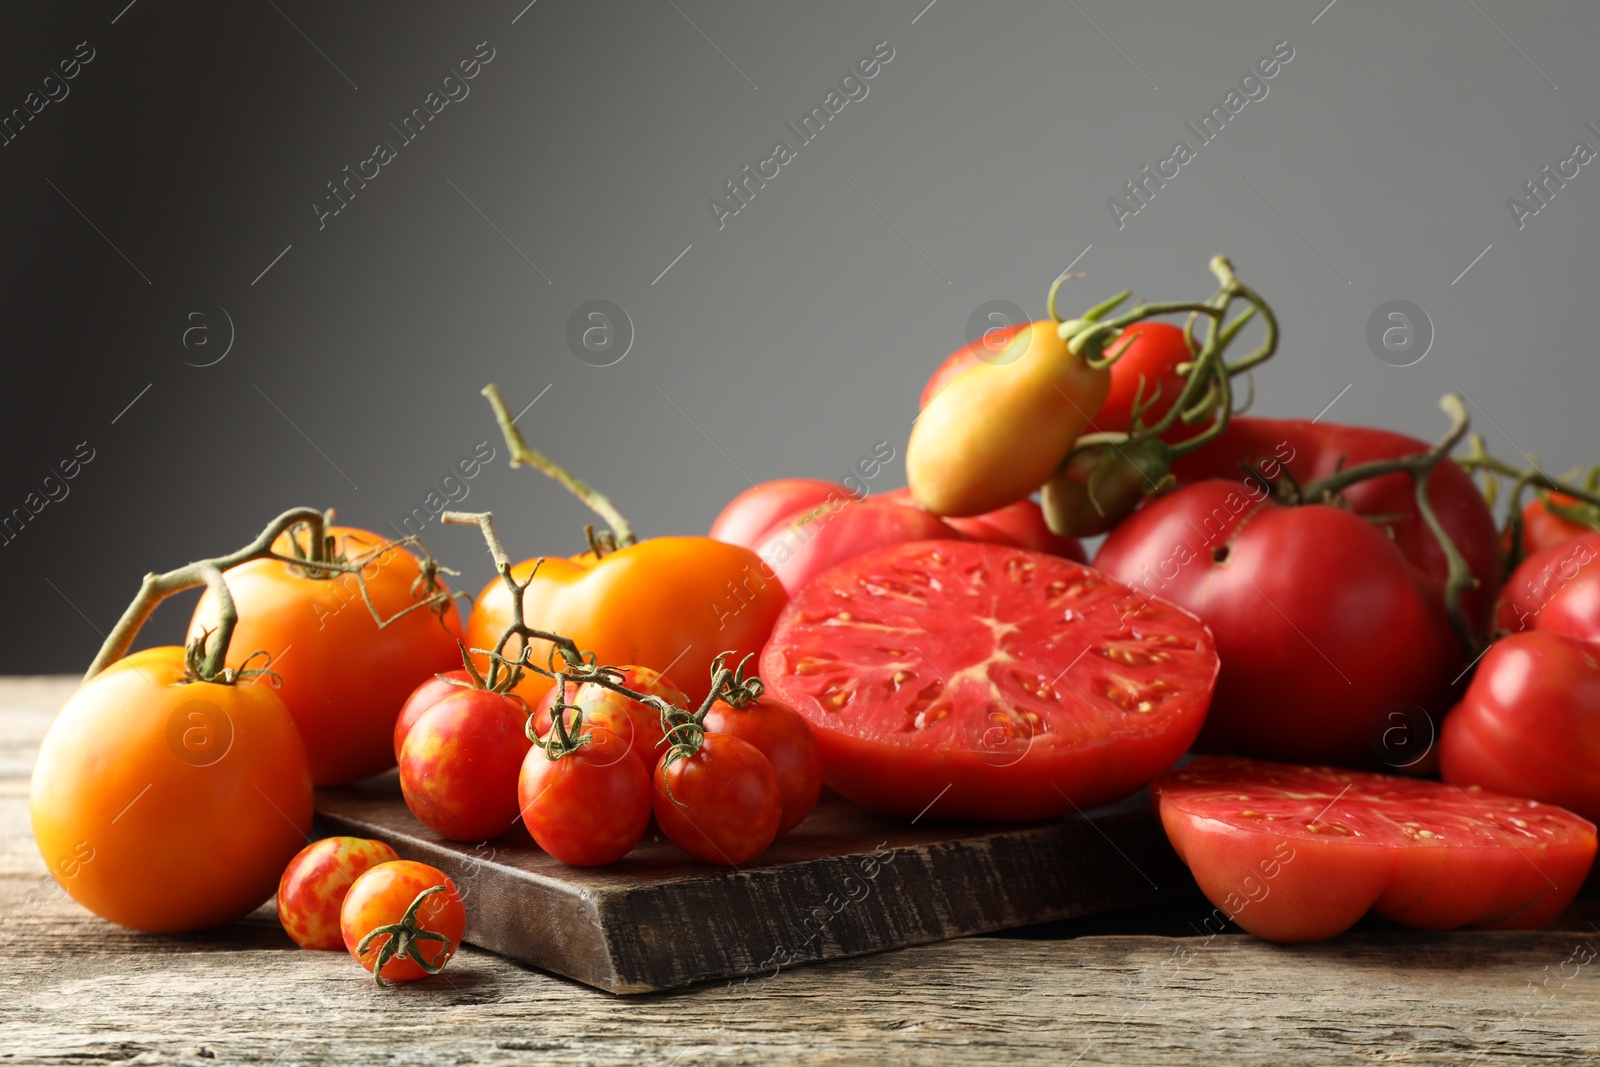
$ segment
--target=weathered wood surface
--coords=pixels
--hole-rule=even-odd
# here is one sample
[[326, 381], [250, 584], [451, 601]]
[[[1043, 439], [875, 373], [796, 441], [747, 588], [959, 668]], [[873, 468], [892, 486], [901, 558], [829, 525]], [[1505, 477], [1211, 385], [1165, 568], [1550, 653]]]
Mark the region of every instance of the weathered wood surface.
[[[1165, 900], [1191, 899], [1197, 891], [1145, 800], [1135, 800], [1112, 812], [1014, 827], [884, 818], [831, 796], [756, 861], [729, 869], [694, 861], [659, 836], [646, 841], [617, 864], [589, 869], [567, 867], [538, 849], [520, 823], [495, 841], [466, 845], [445, 840], [418, 822], [407, 809], [392, 775], [357, 788], [323, 791], [317, 809], [329, 832], [384, 839], [403, 857], [431, 863], [452, 877], [468, 898], [467, 942], [612, 992], [637, 993], [918, 944]], [[703, 926], [704, 916], [716, 916], [714, 930]]]
[[[0, 1058], [0, 1064], [295, 1064], [591, 1062], [596, 1064], [825, 1062], [830, 1064], [1011, 1062], [1285, 1065], [1387, 1062], [1472, 1065], [1582, 1063], [1600, 1058], [1600, 958], [1582, 964], [1600, 944], [1589, 910], [1562, 919], [1569, 932], [1428, 935], [1374, 930], [1318, 945], [1282, 949], [1233, 933], [1212, 937], [1097, 935], [1061, 940], [985, 937], [883, 953], [746, 980], [620, 999], [468, 947], [436, 980], [382, 992], [343, 955], [295, 950], [266, 909], [221, 932], [180, 937], [143, 936], [101, 923], [51, 888], [28, 831], [25, 784], [39, 736], [71, 684], [62, 679], [0, 681]], [[1129, 927], [1182, 930], [1200, 922], [1209, 909], [1197, 901], [1158, 918], [1127, 919]], [[1078, 919], [1051, 937], [1085, 929]]]

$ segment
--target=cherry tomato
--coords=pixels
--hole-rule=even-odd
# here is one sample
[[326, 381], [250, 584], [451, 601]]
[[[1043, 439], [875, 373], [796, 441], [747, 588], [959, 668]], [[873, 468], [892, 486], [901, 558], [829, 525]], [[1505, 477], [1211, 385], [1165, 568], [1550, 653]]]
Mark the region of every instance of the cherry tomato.
[[739, 738], [754, 746], [767, 758], [777, 776], [782, 804], [782, 811], [777, 832], [781, 835], [801, 823], [815, 805], [820, 795], [824, 779], [822, 754], [813, 731], [805, 718], [792, 707], [772, 697], [764, 696], [737, 707], [719, 699], [708, 710], [702, 724], [707, 731]]
[[1149, 502], [1108, 535], [1094, 562], [1099, 569], [1146, 595], [1165, 597], [1198, 615], [1214, 633], [1222, 664], [1215, 702], [1198, 740], [1202, 751], [1241, 752], [1268, 758], [1375, 765], [1386, 755], [1371, 742], [1371, 728], [1391, 711], [1409, 712], [1419, 707], [1437, 723], [1451, 704], [1450, 683], [1465, 663], [1425, 579], [1380, 529], [1351, 512], [1327, 505], [1280, 507], [1257, 485], [1209, 480]]
[[742, 492], [727, 505], [713, 522], [709, 536], [717, 540], [755, 550], [764, 542], [771, 531], [797, 516], [836, 499], [839, 503], [856, 498], [841, 483], [809, 478], [786, 478], [760, 483]]
[[602, 866], [623, 858], [641, 839], [651, 816], [650, 774], [633, 747], [604, 727], [596, 725], [583, 728], [590, 741], [552, 761], [544, 748], [532, 747], [522, 765], [517, 791], [524, 825], [539, 847], [563, 863], [575, 866]]
[[[399, 860], [376, 865], [358, 877], [348, 892], [341, 909], [341, 927], [344, 944], [353, 957], [380, 980], [405, 982], [420, 979], [441, 969], [455, 955], [465, 931], [465, 908], [454, 882], [436, 868], [416, 861]], [[376, 932], [363, 951], [360, 943]], [[418, 902], [423, 892], [438, 889]]]
[[1407, 778], [1206, 756], [1159, 778], [1151, 788], [1166, 834], [1208, 898], [1230, 919], [1261, 938], [1281, 942], [1304, 942], [1335, 936], [1370, 910], [1416, 929], [1537, 929], [1568, 907], [1580, 888], [1596, 854], [1595, 825], [1560, 808], [1477, 789]]
[[398, 764], [405, 738], [419, 717], [442, 699], [461, 691], [463, 686], [471, 685], [470, 676], [464, 668], [438, 674], [424, 681], [415, 689], [402, 707], [396, 721], [393, 736], [395, 757]]
[[1459, 785], [1473, 785], [1560, 805], [1592, 821], [1600, 817], [1600, 645], [1563, 633], [1532, 631], [1499, 639], [1482, 658], [1462, 701], [1446, 718], [1440, 736], [1440, 769], [1445, 780]]
[[1012, 336], [995, 362], [978, 362], [955, 375], [929, 403], [913, 426], [906, 457], [907, 482], [917, 503], [938, 515], [967, 516], [982, 514], [1027, 498], [1052, 475], [1079, 435], [1086, 431], [1109, 391], [1110, 375], [1070, 351], [1054, 322], [1034, 322]]
[[834, 510], [823, 509], [806, 513], [775, 531], [757, 552], [791, 596], [818, 575], [837, 564], [871, 550], [890, 545], [960, 536], [939, 518], [920, 508], [884, 503], [843, 502]]
[[[300, 567], [262, 558], [227, 570], [226, 579], [239, 615], [226, 663], [236, 668], [259, 649], [269, 653], [282, 686], [276, 690], [303, 737], [317, 786], [342, 785], [380, 772], [396, 764], [392, 743], [397, 713], [414, 688], [430, 676], [459, 665], [460, 618], [452, 601], [442, 618], [423, 607], [380, 628], [364, 602], [355, 574], [338, 573], [326, 578], [308, 577]], [[351, 528], [331, 527], [336, 549], [352, 563], [367, 560], [362, 573], [368, 594], [379, 615], [387, 619], [419, 603], [413, 587], [421, 575], [418, 558], [399, 546], [377, 554], [387, 540], [376, 534]], [[208, 589], [196, 606], [190, 637], [217, 626], [216, 602]], [[273, 546], [276, 552], [291, 554], [288, 532]], [[267, 686], [271, 680], [263, 677], [254, 684]]]
[[1530, 556], [1519, 565], [1507, 582], [1498, 609], [1498, 630], [1510, 633], [1534, 629], [1572, 634], [1587, 639], [1600, 640], [1600, 564], [1600, 532], [1592, 532], [1552, 546]]
[[[1243, 464], [1257, 465], [1269, 480], [1279, 479], [1285, 471], [1302, 487], [1346, 467], [1423, 452], [1430, 446], [1412, 437], [1377, 428], [1338, 425], [1334, 423], [1235, 417], [1224, 434], [1176, 463], [1172, 471], [1181, 484], [1212, 479], [1230, 480], [1243, 489]], [[1439, 520], [1467, 562], [1478, 584], [1464, 595], [1463, 605], [1475, 633], [1486, 637], [1501, 576], [1500, 538], [1493, 516], [1473, 480], [1453, 460], [1446, 460], [1436, 469], [1430, 481], [1429, 500]], [[1419, 567], [1435, 586], [1435, 599], [1442, 607], [1448, 567], [1445, 553], [1416, 508], [1413, 482], [1407, 474], [1397, 473], [1352, 485], [1342, 492], [1344, 506], [1384, 531], [1406, 558]]]
[[35, 841], [50, 873], [70, 896], [102, 918], [140, 930], [167, 933], [205, 929], [238, 920], [271, 897], [285, 865], [307, 841], [312, 817], [312, 783], [305, 750], [288, 712], [269, 686], [188, 681], [182, 647], [156, 647], [133, 653], [89, 680], [69, 698], [47, 730], [33, 771], [30, 806]]
[[1211, 635], [1195, 617], [1155, 597], [1146, 598], [1084, 565], [1023, 549], [969, 542], [927, 542], [879, 550], [834, 568], [795, 596], [776, 627], [759, 672], [773, 697], [791, 704], [811, 723], [822, 749], [827, 784], [848, 798], [879, 813], [1015, 821], [1044, 819], [1098, 806], [1135, 792], [1184, 753], [1201, 727], [1219, 669]]
[[280, 879], [277, 896], [277, 908], [280, 922], [288, 934], [301, 948], [313, 950], [338, 950], [344, 947], [340, 923], [340, 913], [344, 899], [356, 878], [375, 865], [400, 859], [393, 849], [382, 841], [343, 836], [322, 839], [306, 846], [289, 863]]
[[[593, 683], [583, 683], [567, 694], [568, 703], [581, 709], [583, 725], [602, 726], [621, 739], [624, 746], [635, 752], [646, 767], [652, 767], [664, 751], [664, 734], [659, 710]], [[648, 667], [628, 666], [621, 668], [620, 684], [641, 694], [660, 697], [677, 708], [689, 708], [689, 698], [665, 675]], [[552, 688], [535, 710], [534, 729], [541, 737], [549, 732], [552, 724], [551, 709], [558, 693]], [[573, 725], [576, 715], [569, 711], [565, 723], [569, 728]]]
[[1523, 507], [1523, 546], [1526, 553], [1531, 554], [1600, 530], [1600, 510], [1568, 495], [1556, 492], [1544, 492]]
[[765, 851], [777, 834], [783, 813], [783, 798], [778, 778], [771, 763], [754, 745], [731, 735], [708, 732], [695, 755], [669, 761], [664, 757], [653, 774], [653, 810], [665, 836], [685, 852], [708, 863], [733, 866], [751, 861]]
[[[580, 649], [594, 651], [600, 663], [631, 663], [673, 673], [692, 700], [703, 700], [708, 690], [712, 660], [725, 651], [737, 658], [759, 651], [787, 597], [780, 582], [763, 575], [763, 562], [751, 550], [703, 537], [665, 537], [645, 540], [597, 559], [592, 552], [570, 559], [546, 558], [524, 595], [525, 622], [532, 627], [571, 637]], [[468, 648], [494, 648], [511, 621], [511, 594], [498, 576], [481, 593], [468, 623]], [[529, 672], [515, 690], [535, 707], [553, 685], [549, 680]], [[536, 563], [531, 559], [512, 568], [518, 582], [527, 580]], [[543, 665], [549, 646], [539, 641], [533, 659]], [[520, 641], [514, 640], [506, 654], [520, 655]]]
[[418, 719], [407, 736], [400, 759], [399, 781], [408, 807], [418, 819], [445, 838], [456, 841], [483, 841], [499, 836], [515, 825], [518, 816], [517, 779], [524, 757], [532, 746], [526, 732], [528, 712], [521, 699], [485, 690], [460, 690], [435, 704]]

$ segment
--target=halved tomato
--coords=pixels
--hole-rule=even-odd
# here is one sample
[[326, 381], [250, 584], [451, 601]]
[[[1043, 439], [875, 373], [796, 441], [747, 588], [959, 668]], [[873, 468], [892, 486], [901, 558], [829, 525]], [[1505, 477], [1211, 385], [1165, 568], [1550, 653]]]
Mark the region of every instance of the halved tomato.
[[1225, 757], [1202, 757], [1157, 779], [1151, 791], [1168, 837], [1207, 897], [1237, 925], [1269, 941], [1302, 942], [1335, 936], [1370, 911], [1425, 931], [1458, 928], [1535, 929], [1551, 921], [1572, 902], [1596, 856], [1596, 826], [1562, 808], [1478, 789], [1416, 779]]
[[1082, 564], [1017, 547], [974, 542], [933, 541], [894, 546], [860, 556], [829, 570], [798, 592], [780, 617], [763, 656], [761, 676], [774, 696], [798, 709], [816, 729], [829, 785], [854, 802], [888, 815], [928, 814], [999, 821], [1042, 819], [1101, 805], [1134, 792], [1181, 756], [1198, 733], [1217, 679], [1218, 661], [1211, 634], [1197, 618], [1161, 599], [1142, 596]]

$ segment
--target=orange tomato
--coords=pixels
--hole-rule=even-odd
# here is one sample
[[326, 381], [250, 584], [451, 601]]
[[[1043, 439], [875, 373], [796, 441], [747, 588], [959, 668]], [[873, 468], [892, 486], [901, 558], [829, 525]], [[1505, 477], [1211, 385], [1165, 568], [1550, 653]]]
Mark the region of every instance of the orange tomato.
[[61, 709], [45, 736], [31, 782], [31, 815], [35, 839], [48, 868], [67, 893], [95, 914], [124, 926], [165, 933], [204, 929], [236, 921], [273, 896], [285, 865], [306, 842], [312, 819], [312, 784], [305, 751], [288, 712], [270, 687], [187, 681], [182, 647], [159, 647], [140, 651], [118, 662], [84, 684]]
[[[428, 976], [428, 970], [417, 963], [418, 955], [435, 970], [443, 967], [457, 951], [465, 930], [465, 907], [455, 883], [435, 867], [415, 861], [397, 860], [376, 865], [357, 877], [341, 905], [341, 932], [347, 951], [371, 972], [393, 938], [404, 938], [405, 959], [396, 954], [381, 964], [376, 976], [386, 981], [414, 981]], [[421, 901], [409, 929], [401, 929], [405, 915], [421, 893], [438, 885], [445, 888]], [[362, 953], [359, 945], [373, 930], [390, 930], [375, 937]]]
[[[694, 702], [702, 701], [709, 690], [711, 664], [718, 654], [731, 651], [733, 663], [761, 649], [788, 597], [774, 574], [753, 551], [706, 537], [662, 537], [645, 540], [598, 558], [592, 552], [570, 558], [546, 558], [524, 594], [524, 621], [531, 627], [567, 636], [582, 650], [594, 652], [600, 664], [633, 664], [668, 673]], [[468, 648], [493, 649], [512, 620], [512, 595], [498, 576], [479, 595], [467, 628]], [[515, 689], [533, 707], [553, 686], [547, 678], [529, 672]], [[512, 575], [519, 583], [527, 579], [536, 561], [528, 560], [513, 567]], [[534, 661], [545, 666], [549, 643], [535, 641]], [[513, 638], [505, 653], [513, 658], [521, 654], [521, 641]], [[487, 657], [477, 657], [479, 669], [487, 670]]]
[[[442, 617], [422, 607], [380, 629], [363, 599], [355, 573], [310, 578], [299, 567], [264, 558], [229, 569], [225, 576], [240, 617], [231, 639], [227, 665], [238, 666], [259, 649], [271, 653], [271, 669], [282, 678], [278, 694], [301, 732], [317, 786], [343, 785], [395, 766], [393, 735], [399, 711], [413, 690], [432, 675], [459, 667], [460, 615], [452, 601]], [[336, 547], [352, 563], [366, 561], [361, 576], [378, 614], [386, 620], [419, 602], [413, 587], [421, 572], [418, 558], [400, 546], [374, 554], [388, 539], [360, 529], [331, 527]], [[217, 625], [216, 603], [208, 589], [195, 609], [190, 637]], [[273, 545], [276, 552], [291, 554], [287, 533]]]

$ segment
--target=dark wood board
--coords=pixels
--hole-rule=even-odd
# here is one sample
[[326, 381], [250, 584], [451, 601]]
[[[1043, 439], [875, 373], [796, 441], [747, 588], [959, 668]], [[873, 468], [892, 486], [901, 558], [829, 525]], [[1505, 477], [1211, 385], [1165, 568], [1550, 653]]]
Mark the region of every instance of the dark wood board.
[[790, 966], [981, 933], [1156, 901], [1193, 898], [1196, 886], [1169, 846], [1144, 797], [1082, 817], [1009, 827], [881, 817], [828, 794], [803, 824], [777, 841], [757, 862], [734, 869], [714, 867], [689, 858], [665, 840], [648, 838], [620, 863], [597, 869], [569, 868], [540, 851], [521, 826], [493, 841], [466, 845], [445, 841], [409, 814], [392, 776], [359, 787], [318, 792], [318, 814], [328, 831], [382, 839], [407, 858], [428, 862], [449, 874], [467, 898], [467, 942], [613, 993], [636, 993], [776, 971]]

